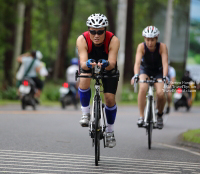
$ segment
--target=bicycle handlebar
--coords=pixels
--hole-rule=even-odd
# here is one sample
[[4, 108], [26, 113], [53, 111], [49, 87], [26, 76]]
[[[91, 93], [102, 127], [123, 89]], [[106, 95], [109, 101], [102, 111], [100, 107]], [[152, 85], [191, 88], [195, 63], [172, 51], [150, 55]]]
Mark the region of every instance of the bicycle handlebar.
[[[152, 83], [150, 84], [158, 83], [162, 83], [163, 81], [164, 80], [159, 80], [151, 78], [148, 80], [149, 79], [143, 80], [141, 80], [137, 82], [134, 82], [134, 93], [138, 92], [137, 91], [137, 83]], [[164, 83], [164, 89], [168, 88], [167, 87], [167, 83], [165, 81]], [[166, 90], [165, 89], [165, 91], [166, 91]]]
[[87, 73], [89, 74], [93, 74], [91, 75], [81, 75], [78, 73], [78, 69], [76, 72], [76, 77], [75, 77], [77, 81], [78, 76], [80, 78], [89, 78], [96, 79], [111, 78], [119, 78], [119, 74], [120, 76], [119, 71], [118, 69], [115, 73], [116, 74], [111, 74], [107, 73], [104, 71], [100, 70], [99, 73], [95, 73], [95, 71], [93, 67], [92, 70], [93, 68], [92, 73]]

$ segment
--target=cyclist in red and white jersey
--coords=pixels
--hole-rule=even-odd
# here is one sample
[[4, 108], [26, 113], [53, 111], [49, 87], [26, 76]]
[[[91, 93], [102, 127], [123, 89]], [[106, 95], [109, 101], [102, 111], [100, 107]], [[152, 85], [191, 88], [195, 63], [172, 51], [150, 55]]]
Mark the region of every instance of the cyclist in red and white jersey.
[[[101, 58], [103, 63], [98, 63], [98, 65], [105, 69], [109, 73], [115, 71], [117, 66], [117, 57], [120, 43], [117, 37], [112, 33], [107, 30], [108, 25], [108, 21], [106, 16], [98, 13], [99, 14], [93, 14], [88, 17], [86, 24], [88, 26], [88, 30], [78, 37], [76, 43], [80, 59], [80, 72], [85, 75], [88, 75], [85, 73], [90, 73], [92, 68], [97, 64], [91, 60], [94, 59], [97, 63]], [[107, 146], [112, 148], [116, 145], [116, 141], [114, 135], [114, 124], [116, 116], [117, 111], [117, 107], [115, 99], [115, 96], [118, 84], [118, 79], [114, 78], [110, 78], [108, 79], [102, 79], [104, 94], [105, 104], [106, 102], [105, 110], [107, 121], [106, 137], [107, 141]], [[90, 118], [90, 102], [91, 94], [90, 83], [91, 79], [85, 78], [80, 78], [79, 88], [79, 92], [82, 111], [82, 116], [80, 121], [81, 127], [88, 127]]]

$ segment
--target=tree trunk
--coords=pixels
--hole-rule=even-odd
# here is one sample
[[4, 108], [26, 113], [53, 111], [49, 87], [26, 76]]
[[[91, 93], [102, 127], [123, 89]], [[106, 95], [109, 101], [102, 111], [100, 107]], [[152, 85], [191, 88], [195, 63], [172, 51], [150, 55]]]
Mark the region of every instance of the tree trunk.
[[115, 33], [115, 24], [114, 20], [115, 22], [112, 8], [112, 0], [105, 0], [106, 13], [108, 18], [109, 24], [109, 31], [112, 31], [110, 32]]
[[3, 63], [4, 71], [4, 82], [2, 86], [4, 90], [5, 89], [9, 86], [12, 86], [13, 84], [12, 78], [13, 80], [12, 73], [12, 66], [14, 49], [12, 48], [14, 48], [16, 27], [16, 23], [15, 23], [17, 18], [16, 17], [16, 12], [13, 10], [16, 9], [17, 3], [12, 1], [6, 1], [7, 5], [8, 7], [9, 5], [9, 11], [8, 9], [5, 13], [5, 18], [3, 19], [5, 27], [6, 27], [7, 31], [11, 34], [7, 35], [5, 42], [5, 45], [8, 45], [6, 50], [4, 54], [4, 59]]
[[189, 0], [188, 5], [188, 10], [186, 12], [187, 23], [186, 27], [186, 31], [185, 44], [184, 58], [183, 69], [184, 71], [182, 72], [184, 72], [186, 68], [186, 64], [188, 56], [189, 42], [189, 34], [190, 20], [190, 3], [191, 5], [190, 1], [191, 0]]
[[71, 26], [71, 24], [73, 16], [74, 10], [75, 0], [71, 1], [61, 0], [61, 22], [59, 40], [59, 44], [56, 63], [55, 66], [54, 76], [54, 80], [58, 79], [56, 78], [60, 78], [64, 77], [66, 59], [66, 55], [67, 43], [69, 37]]
[[118, 55], [118, 62], [117, 60], [119, 70], [120, 72], [120, 76], [119, 80], [117, 93], [116, 98], [117, 101], [120, 101], [121, 96], [122, 92], [123, 79], [124, 69], [125, 51], [125, 44], [126, 34], [125, 36], [126, 31], [126, 27], [127, 9], [127, 0], [118, 0], [118, 9], [117, 14], [118, 18], [117, 23], [117, 32], [116, 36], [119, 38], [120, 42], [120, 47]]
[[166, 14], [165, 29], [164, 42], [166, 45], [168, 49], [168, 55], [170, 55], [170, 46], [172, 31], [173, 15], [173, 1], [175, 0], [168, 0], [167, 12]]
[[127, 15], [126, 32], [126, 38], [125, 55], [125, 60], [124, 77], [124, 81], [130, 81], [130, 80], [134, 73], [133, 72], [133, 41], [133, 21], [134, 15], [133, 17], [134, 4], [134, 0], [128, 0], [128, 6]]
[[19, 56], [21, 54], [22, 48], [23, 32], [24, 20], [25, 4], [23, 2], [19, 2], [17, 6], [17, 10], [18, 22], [16, 26], [16, 31], [15, 40], [13, 60], [12, 65], [13, 63], [12, 73], [13, 81], [15, 81], [15, 76], [17, 68], [17, 64], [16, 60], [17, 56]]
[[51, 28], [49, 22], [49, 13], [48, 4], [47, 0], [43, 1], [45, 5], [44, 13], [46, 21], [45, 19], [45, 25], [47, 30], [49, 30], [49, 32], [47, 34], [47, 39], [46, 37], [47, 41], [49, 55], [49, 59], [51, 60], [52, 58], [52, 51], [53, 53], [52, 49], [53, 50], [51, 43]]
[[26, 5], [25, 12], [24, 28], [23, 36], [24, 34], [23, 39], [23, 47], [22, 52], [26, 52], [31, 50], [31, 40], [32, 42], [31, 35], [31, 25], [32, 17], [31, 15], [33, 3], [32, 0], [28, 0]]

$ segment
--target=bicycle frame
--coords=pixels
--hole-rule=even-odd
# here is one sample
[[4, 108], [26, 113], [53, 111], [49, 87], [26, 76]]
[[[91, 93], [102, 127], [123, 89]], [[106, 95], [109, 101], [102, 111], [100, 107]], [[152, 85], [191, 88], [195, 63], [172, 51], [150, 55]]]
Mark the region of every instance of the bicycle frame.
[[[105, 125], [106, 125], [105, 123], [105, 119], [104, 114], [105, 116], [104, 110], [102, 106], [103, 106], [102, 104], [102, 100], [100, 96], [100, 84], [99, 79], [96, 79], [95, 88], [95, 94], [93, 100], [92, 110], [91, 119], [91, 123], [95, 120], [94, 115], [94, 109], [95, 97], [97, 97], [97, 103], [99, 99], [100, 107], [99, 106], [100, 110], [100, 119], [99, 117], [100, 121], [100, 125], [102, 129], [102, 132], [104, 132], [106, 127]], [[90, 128], [89, 128], [91, 132], [93, 130], [93, 126], [94, 125], [90, 124]]]
[[[164, 81], [160, 80], [156, 80], [151, 76], [149, 80], [148, 79], [139, 81], [139, 83], [147, 83], [149, 84], [148, 88], [147, 97], [146, 95], [147, 101], [146, 108], [144, 116], [144, 120], [145, 126], [148, 122], [148, 111], [149, 105], [151, 105], [152, 115], [152, 121], [154, 126], [155, 126], [157, 122], [157, 118], [155, 114], [154, 99], [154, 83], [160, 83]], [[134, 83], [134, 92], [137, 92], [136, 83]], [[164, 83], [164, 85], [164, 90], [166, 87]]]
[[148, 109], [150, 104], [151, 104], [152, 112], [152, 117], [153, 115], [152, 119], [154, 126], [157, 122], [157, 119], [155, 115], [154, 102], [154, 95], [153, 90], [154, 92], [154, 86], [150, 84], [148, 89], [148, 93], [146, 97], [147, 97], [147, 102], [144, 118], [144, 122], [147, 123], [148, 115]]

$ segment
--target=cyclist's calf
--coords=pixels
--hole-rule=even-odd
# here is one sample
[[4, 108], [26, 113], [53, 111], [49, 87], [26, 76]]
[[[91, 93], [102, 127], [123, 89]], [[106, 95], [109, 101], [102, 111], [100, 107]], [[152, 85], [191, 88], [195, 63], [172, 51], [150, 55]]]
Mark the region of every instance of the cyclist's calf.
[[116, 103], [115, 99], [115, 95], [111, 93], [104, 93], [105, 103], [106, 101], [106, 106], [111, 107], [113, 107]]

